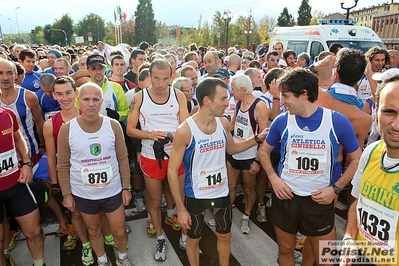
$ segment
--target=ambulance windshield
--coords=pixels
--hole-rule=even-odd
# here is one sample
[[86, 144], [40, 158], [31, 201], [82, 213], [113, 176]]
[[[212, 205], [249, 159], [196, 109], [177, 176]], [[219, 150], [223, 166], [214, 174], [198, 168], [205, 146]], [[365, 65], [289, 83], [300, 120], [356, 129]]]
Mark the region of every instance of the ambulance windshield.
[[330, 40], [332, 41], [327, 41], [327, 44], [329, 48], [331, 44], [335, 43], [339, 43], [344, 47], [351, 48], [355, 49], [360, 50], [364, 53], [365, 53], [371, 48], [375, 46], [380, 46], [378, 47], [386, 48], [384, 44], [382, 42], [372, 41], [350, 41], [334, 40]]

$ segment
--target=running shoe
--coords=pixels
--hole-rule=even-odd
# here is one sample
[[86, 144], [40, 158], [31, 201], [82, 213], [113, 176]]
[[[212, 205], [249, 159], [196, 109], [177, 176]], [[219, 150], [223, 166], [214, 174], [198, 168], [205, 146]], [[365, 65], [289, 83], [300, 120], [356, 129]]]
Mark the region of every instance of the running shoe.
[[138, 212], [142, 212], [146, 210], [146, 206], [145, 206], [143, 198], [140, 196], [134, 196], [134, 204]]
[[156, 231], [153, 225], [152, 220], [147, 220], [146, 230], [146, 234], [148, 237], [152, 237], [156, 235]]
[[298, 250], [302, 249], [306, 240], [306, 236], [304, 236], [304, 237], [300, 239], [301, 238], [296, 237], [296, 245], [295, 249], [299, 249]]
[[178, 215], [174, 214], [170, 216], [166, 216], [164, 221], [165, 223], [166, 224], [172, 227], [172, 229], [176, 231], [180, 231], [181, 229], [181, 225], [178, 223], [177, 216]]
[[10, 238], [9, 249], [10, 251], [14, 249], [17, 241], [20, 239], [21, 235], [21, 231], [19, 228], [18, 230], [14, 230], [10, 232]]
[[167, 205], [167, 203], [165, 197], [165, 192], [162, 192], [162, 198], [160, 206], [161, 208], [165, 208]]
[[166, 259], [166, 240], [164, 239], [158, 239], [157, 241], [156, 248], [154, 256], [154, 259], [157, 261], [165, 261]]
[[67, 235], [68, 231], [68, 229], [60, 230], [62, 229], [58, 228], [55, 233], [55, 236], [59, 237], [63, 237], [63, 236]]
[[6, 266], [16, 266], [16, 265], [13, 260], [11, 254], [5, 254], [4, 257], [5, 255]]
[[294, 250], [294, 254], [295, 264], [300, 265], [301, 265], [302, 261], [302, 253], [298, 251]]
[[249, 234], [250, 232], [250, 230], [249, 219], [242, 219], [241, 222], [241, 232], [244, 234]]
[[[185, 251], [186, 251], [186, 241], [183, 241], [181, 236], [179, 239], [179, 248]], [[200, 248], [199, 250], [199, 255], [202, 256], [203, 254], [202, 250]]]
[[94, 259], [92, 254], [92, 250], [91, 246], [87, 246], [89, 247], [83, 247], [82, 250], [82, 254], [81, 259], [83, 264], [87, 266], [88, 265], [90, 265], [94, 263]]
[[98, 265], [99, 266], [112, 266], [111, 262], [110, 261], [109, 259], [107, 262], [103, 262], [97, 261]]
[[76, 247], [76, 243], [79, 238], [76, 232], [73, 234], [69, 232], [67, 236], [67, 238], [62, 247], [62, 250], [72, 250]]
[[126, 223], [125, 224], [125, 229], [128, 234], [129, 232], [130, 234], [131, 230], [130, 226]]
[[258, 205], [257, 214], [257, 220], [262, 223], [268, 222], [267, 221], [267, 216], [266, 218], [265, 207], [266, 209], [265, 205], [261, 206]]
[[111, 234], [111, 238], [109, 239], [107, 239], [104, 235], [104, 240], [106, 245], [114, 247], [116, 249], [117, 249], [116, 242], [115, 244], [114, 239], [112, 235]]
[[245, 195], [245, 191], [241, 184], [239, 185], [237, 185], [236, 190], [236, 196], [238, 196]]
[[121, 260], [117, 255], [116, 264], [118, 266], [133, 266], [133, 264], [129, 259], [127, 256], [123, 259]]

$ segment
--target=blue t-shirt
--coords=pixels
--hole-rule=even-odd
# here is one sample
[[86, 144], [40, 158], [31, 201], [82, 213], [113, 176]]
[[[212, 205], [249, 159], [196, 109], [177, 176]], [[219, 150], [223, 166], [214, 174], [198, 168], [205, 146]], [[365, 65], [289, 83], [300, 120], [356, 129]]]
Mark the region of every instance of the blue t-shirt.
[[37, 71], [33, 71], [29, 73], [25, 73], [25, 77], [22, 83], [21, 82], [21, 87], [25, 88], [33, 92], [40, 90], [40, 78], [42, 74], [43, 73], [35, 72]]
[[61, 108], [58, 102], [54, 98], [49, 96], [45, 94], [43, 90], [39, 89], [41, 90], [36, 91], [35, 93], [38, 99], [43, 119], [46, 121], [47, 120], [56, 113], [56, 112], [61, 110]]

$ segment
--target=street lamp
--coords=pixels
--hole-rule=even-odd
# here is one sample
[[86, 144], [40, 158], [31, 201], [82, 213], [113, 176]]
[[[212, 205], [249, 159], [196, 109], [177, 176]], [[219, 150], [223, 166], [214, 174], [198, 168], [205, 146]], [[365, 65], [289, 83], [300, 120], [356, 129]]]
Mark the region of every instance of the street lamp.
[[19, 28], [18, 18], [17, 11], [20, 7], [17, 7], [15, 10], [16, 22], [17, 26], [18, 36], [19, 43], [21, 43], [20, 33]]
[[226, 46], [227, 44], [226, 50], [228, 47], [228, 36], [229, 28], [229, 24], [232, 18], [232, 14], [229, 10], [229, 12], [224, 12], [223, 17], [224, 20], [226, 24]]
[[97, 43], [100, 39], [99, 38], [99, 21], [97, 18], [96, 22], [97, 20]]
[[350, 19], [349, 18], [349, 14], [350, 10], [351, 9], [357, 6], [357, 2], [360, 0], [354, 0], [355, 4], [351, 7], [346, 8], [343, 6], [345, 2], [345, 0], [340, 0], [341, 8], [345, 10], [346, 10], [346, 20]]
[[249, 45], [249, 38], [252, 33], [252, 32], [253, 31], [249, 30], [250, 31], [244, 30], [244, 34], [246, 34], [247, 38], [247, 48]]

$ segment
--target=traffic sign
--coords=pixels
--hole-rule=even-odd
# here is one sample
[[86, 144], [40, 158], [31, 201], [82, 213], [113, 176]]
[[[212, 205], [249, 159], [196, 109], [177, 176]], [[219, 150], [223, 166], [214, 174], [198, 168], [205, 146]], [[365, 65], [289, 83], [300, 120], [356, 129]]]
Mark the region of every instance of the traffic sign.
[[92, 35], [92, 32], [88, 32], [87, 36], [88, 34], [88, 37], [92, 37], [93, 33]]
[[220, 38], [221, 36], [221, 29], [219, 25], [217, 28], [217, 38]]

